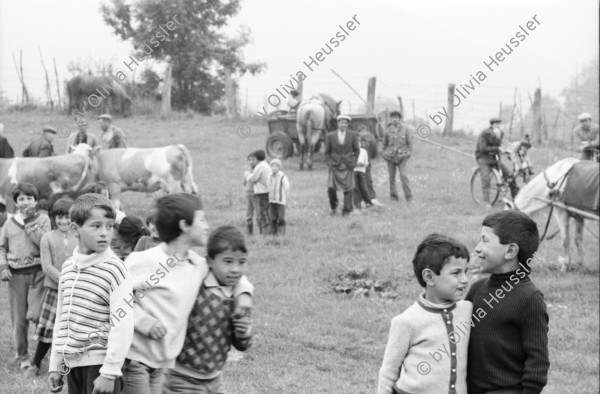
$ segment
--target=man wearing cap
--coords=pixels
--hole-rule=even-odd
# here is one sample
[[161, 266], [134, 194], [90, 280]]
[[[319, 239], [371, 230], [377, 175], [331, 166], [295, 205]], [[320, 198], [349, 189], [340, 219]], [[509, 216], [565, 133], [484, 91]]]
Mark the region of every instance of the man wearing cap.
[[599, 125], [592, 123], [592, 116], [588, 113], [583, 113], [578, 116], [579, 124], [573, 131], [581, 143], [578, 150], [581, 152], [580, 160], [593, 160], [594, 150], [599, 149]]
[[390, 114], [391, 122], [388, 126], [384, 136], [383, 147], [383, 157], [386, 161], [388, 168], [390, 191], [390, 197], [394, 202], [399, 200], [396, 184], [396, 172], [398, 170], [404, 194], [406, 201], [410, 203], [413, 198], [407, 173], [407, 163], [412, 153], [412, 129], [401, 122], [402, 116], [399, 111], [392, 111]]
[[54, 155], [54, 150], [52, 142], [57, 132], [56, 129], [50, 126], [45, 126], [42, 131], [42, 134], [35, 138], [30, 144], [23, 152], [23, 157], [48, 157]]
[[326, 161], [329, 168], [328, 183], [328, 194], [332, 215], [336, 215], [338, 203], [337, 191], [343, 191], [344, 197], [342, 215], [345, 216], [350, 214], [353, 210], [354, 168], [360, 152], [358, 136], [355, 132], [347, 129], [351, 119], [348, 115], [340, 115], [337, 117], [338, 129], [327, 134], [326, 139], [326, 150], [325, 148]]
[[109, 114], [103, 114], [98, 117], [100, 126], [102, 133], [101, 139], [102, 143], [102, 149], [126, 148], [127, 146], [125, 142], [123, 131], [119, 128], [112, 125], [112, 116]]
[[88, 133], [88, 124], [87, 119], [84, 118], [77, 121], [78, 131], [70, 135], [67, 142], [66, 153], [67, 154], [71, 153], [77, 145], [82, 144], [86, 144], [93, 148], [100, 145], [98, 138], [94, 135]]
[[501, 119], [494, 117], [490, 119], [490, 126], [482, 131], [479, 135], [475, 154], [477, 163], [480, 169], [481, 184], [483, 199], [487, 207], [491, 207], [489, 200], [489, 194], [491, 178], [491, 172], [494, 167], [498, 167], [504, 176], [509, 182], [509, 186], [513, 199], [519, 190], [510, 171], [502, 162], [497, 160], [497, 155], [502, 152], [501, 146], [504, 134], [501, 125]]
[[0, 158], [13, 158], [14, 156], [14, 151], [13, 149], [6, 138], [4, 137], [3, 133], [4, 129], [4, 125], [0, 123]]

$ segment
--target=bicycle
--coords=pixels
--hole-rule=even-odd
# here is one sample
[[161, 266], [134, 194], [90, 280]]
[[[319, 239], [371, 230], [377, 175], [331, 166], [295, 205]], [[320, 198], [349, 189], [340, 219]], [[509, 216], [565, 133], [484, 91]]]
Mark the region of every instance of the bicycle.
[[[498, 165], [497, 163], [492, 169], [490, 176], [489, 203], [492, 205], [496, 203], [502, 196], [502, 198], [510, 191], [509, 180], [503, 177]], [[480, 168], [478, 167], [473, 170], [470, 179], [470, 188], [473, 199], [478, 205], [483, 205], [486, 203], [484, 199], [481, 184]], [[529, 168], [526, 166], [520, 167], [517, 173], [513, 175], [515, 182], [520, 178], [523, 184], [529, 182], [530, 178]], [[510, 152], [501, 152], [495, 156], [498, 164], [500, 161], [500, 155], [502, 154], [506, 155], [509, 161], [511, 160]]]

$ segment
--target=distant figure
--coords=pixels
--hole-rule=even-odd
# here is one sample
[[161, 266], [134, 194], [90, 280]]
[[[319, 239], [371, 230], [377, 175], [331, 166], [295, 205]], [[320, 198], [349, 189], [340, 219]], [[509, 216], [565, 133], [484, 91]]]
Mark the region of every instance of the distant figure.
[[366, 207], [368, 208], [373, 206], [370, 195], [367, 183], [366, 172], [369, 162], [369, 156], [365, 148], [366, 144], [365, 138], [359, 136], [360, 152], [354, 170], [355, 183], [354, 196], [354, 204], [356, 209], [361, 209], [362, 202], [364, 202]]
[[513, 173], [514, 175], [518, 174], [521, 169], [529, 175], [533, 175], [533, 171], [529, 157], [528, 152], [531, 147], [530, 137], [527, 133], [522, 140], [511, 143], [509, 149], [511, 156], [511, 160], [513, 164]]
[[54, 155], [54, 148], [52, 142], [57, 132], [55, 128], [49, 126], [45, 126], [42, 131], [41, 135], [35, 138], [23, 152], [23, 157], [48, 157]]
[[299, 92], [295, 89], [290, 92], [290, 96], [287, 99], [287, 103], [289, 107], [289, 112], [295, 114], [300, 104], [299, 96]]
[[68, 139], [65, 153], [68, 154], [72, 152], [74, 147], [82, 143], [86, 144], [93, 148], [100, 145], [98, 138], [94, 135], [88, 133], [88, 123], [86, 119], [77, 122], [78, 132], [71, 134]]
[[592, 116], [588, 113], [583, 113], [578, 116], [578, 118], [580, 125], [573, 130], [574, 133], [581, 143], [578, 150], [581, 151], [580, 160], [592, 160], [593, 158], [594, 150], [599, 149], [599, 125], [592, 122]]
[[412, 129], [402, 122], [402, 114], [398, 111], [392, 111], [390, 114], [391, 121], [386, 130], [383, 143], [383, 157], [386, 161], [388, 169], [390, 190], [390, 197], [392, 201], [399, 201], [398, 192], [396, 186], [396, 172], [398, 172], [406, 201], [410, 203], [413, 197], [409, 182], [407, 164], [412, 154]]
[[269, 215], [271, 226], [271, 235], [285, 235], [286, 225], [285, 215], [286, 205], [289, 199], [290, 185], [287, 176], [282, 172], [282, 161], [276, 158], [271, 161], [270, 165], [272, 173], [268, 178], [269, 202]]
[[112, 124], [112, 116], [109, 114], [103, 114], [98, 117], [99, 122], [102, 133], [101, 140], [103, 149], [127, 148], [123, 132], [121, 129], [113, 125]]
[[13, 149], [6, 138], [4, 137], [3, 133], [4, 129], [4, 125], [0, 122], [0, 158], [13, 158], [14, 156], [14, 151]]

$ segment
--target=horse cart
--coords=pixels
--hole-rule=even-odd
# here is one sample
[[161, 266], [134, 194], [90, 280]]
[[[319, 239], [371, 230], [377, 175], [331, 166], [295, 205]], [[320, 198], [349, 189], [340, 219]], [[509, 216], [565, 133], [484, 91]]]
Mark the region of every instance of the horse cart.
[[[284, 159], [292, 157], [294, 153], [294, 146], [298, 152], [299, 148], [298, 132], [296, 126], [296, 113], [289, 113], [286, 111], [277, 111], [270, 114], [267, 119], [269, 132], [269, 136], [266, 142], [266, 150], [268, 155], [273, 158]], [[358, 114], [348, 115], [353, 119], [349, 126], [350, 129], [359, 132], [366, 130], [375, 139], [380, 139], [383, 135], [383, 131], [376, 117], [372, 115]], [[322, 132], [314, 152], [319, 152], [325, 140], [325, 132]], [[328, 130], [336, 130], [335, 120], [333, 120]]]

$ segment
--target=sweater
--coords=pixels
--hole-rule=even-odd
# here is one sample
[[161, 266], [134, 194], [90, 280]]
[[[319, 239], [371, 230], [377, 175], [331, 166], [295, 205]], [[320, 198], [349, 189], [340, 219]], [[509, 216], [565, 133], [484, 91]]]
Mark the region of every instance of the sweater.
[[250, 182], [250, 180], [253, 174], [253, 172], [249, 170], [245, 170], [244, 173], [243, 181], [243, 185], [245, 189], [248, 194], [254, 194], [254, 184]]
[[220, 285], [211, 271], [204, 281], [190, 315], [183, 348], [177, 359], [175, 371], [197, 379], [213, 379], [219, 375], [226, 361], [231, 344], [238, 350], [245, 351], [251, 346], [251, 337], [249, 329], [248, 335], [242, 338], [236, 337], [232, 322], [234, 306], [232, 288]]
[[40, 242], [43, 235], [51, 229], [50, 219], [46, 214], [36, 213], [35, 215], [26, 219], [22, 219], [22, 215], [18, 214], [14, 215], [10, 220], [7, 220], [0, 233], [0, 271], [8, 267], [12, 273], [23, 274], [39, 271], [41, 270], [40, 251]]
[[492, 390], [509, 389], [516, 390], [525, 394], [539, 394], [546, 384], [549, 365], [548, 352], [548, 315], [543, 295], [520, 267], [517, 271], [504, 274], [495, 274], [475, 282], [467, 294], [466, 299], [473, 302], [473, 326], [469, 345], [468, 382], [469, 394], [477, 394]]
[[268, 193], [268, 179], [272, 171], [268, 163], [264, 159], [256, 165], [252, 174], [248, 180], [253, 186], [255, 194], [263, 194]]
[[101, 136], [101, 143], [102, 149], [106, 149], [127, 148], [123, 132], [120, 128], [111, 125], [110, 128], [103, 132]]
[[64, 263], [59, 282], [56, 321], [53, 337], [49, 368], [49, 372], [62, 370], [61, 365], [64, 361], [71, 367], [101, 365], [100, 374], [116, 376], [122, 376], [121, 369], [133, 339], [134, 319], [131, 281], [125, 265], [115, 255], [109, 247], [103, 253], [93, 253], [89, 255], [79, 254], [77, 247], [72, 256]]
[[41, 263], [42, 268], [45, 274], [44, 286], [52, 289], [57, 290], [62, 267], [65, 261], [72, 256], [75, 248], [77, 246], [78, 240], [72, 232], [65, 233], [59, 230], [54, 230], [47, 233], [42, 237], [40, 245]]
[[[200, 287], [209, 270], [206, 260], [189, 249], [186, 259], [179, 260], [170, 253], [166, 244], [162, 243], [158, 246], [142, 252], [132, 252], [126, 261], [132, 280], [133, 289], [136, 293], [134, 306], [135, 328], [132, 345], [127, 356], [128, 359], [139, 361], [153, 368], [173, 368], [177, 357], [181, 351], [184, 344], [188, 319], [198, 296]], [[253, 288], [244, 275], [235, 289], [236, 296], [245, 292], [252, 293]], [[166, 329], [166, 334], [157, 340], [148, 336], [152, 328], [158, 322], [162, 323]]]
[[289, 194], [290, 189], [290, 185], [288, 179], [281, 170], [275, 175], [271, 174], [268, 178], [268, 182], [269, 202], [284, 205], [286, 205]]
[[367, 151], [363, 148], [360, 148], [360, 152], [355, 166], [354, 171], [357, 172], [365, 173], [367, 167], [369, 163], [369, 159]]
[[466, 301], [460, 301], [450, 307], [441, 309], [429, 307], [419, 300], [399, 315], [392, 319], [389, 337], [379, 375], [378, 394], [392, 394], [394, 385], [401, 392], [425, 394], [466, 394], [467, 356], [471, 320], [472, 304]]

